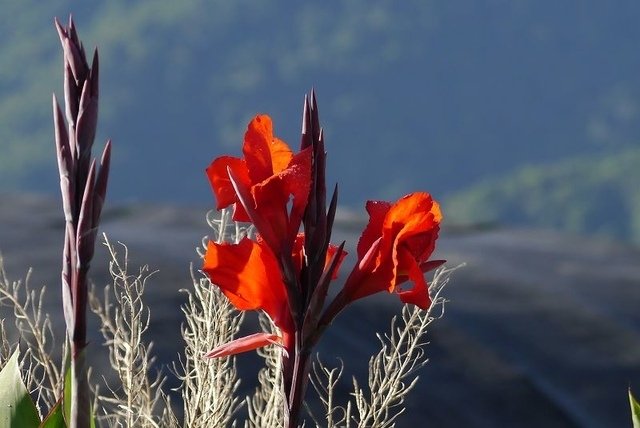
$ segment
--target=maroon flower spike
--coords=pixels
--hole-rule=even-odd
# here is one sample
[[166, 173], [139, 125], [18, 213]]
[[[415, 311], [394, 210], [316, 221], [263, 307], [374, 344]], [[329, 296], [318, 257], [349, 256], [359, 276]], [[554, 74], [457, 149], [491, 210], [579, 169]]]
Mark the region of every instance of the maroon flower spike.
[[110, 160], [111, 142], [107, 141], [99, 164], [90, 156], [96, 132], [98, 113], [98, 73], [99, 67], [97, 49], [94, 53], [91, 66], [88, 64], [83, 46], [78, 37], [74, 23], [70, 17], [68, 27], [63, 27], [56, 18], [55, 23], [64, 52], [64, 90], [65, 112], [64, 117], [54, 94], [53, 101], [54, 129], [65, 224], [65, 238], [62, 268], [62, 285], [63, 307], [68, 337], [71, 345], [71, 371], [72, 387], [70, 428], [89, 427], [89, 391], [83, 351], [86, 345], [87, 327], [86, 319], [87, 299], [87, 276], [94, 249], [100, 217], [106, 194]]

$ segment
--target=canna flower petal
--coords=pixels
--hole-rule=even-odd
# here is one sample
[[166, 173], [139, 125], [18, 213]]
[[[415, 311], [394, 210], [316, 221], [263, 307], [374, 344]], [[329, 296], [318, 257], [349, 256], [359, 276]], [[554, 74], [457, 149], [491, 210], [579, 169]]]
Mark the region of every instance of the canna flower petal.
[[270, 250], [263, 241], [256, 242], [244, 237], [238, 244], [234, 244], [209, 242], [205, 257], [203, 270], [214, 284], [218, 286], [236, 308], [240, 310], [264, 310], [281, 330], [287, 332], [291, 330], [292, 322], [289, 310], [286, 290], [282, 279], [277, 261]]
[[[329, 266], [333, 257], [334, 257], [341, 247], [330, 243], [327, 250], [327, 254], [325, 262], [324, 269], [326, 270]], [[331, 279], [334, 280], [338, 278], [339, 274], [339, 270], [344, 260], [348, 254], [348, 252], [341, 250], [340, 256], [335, 269], [332, 274]]]
[[[412, 281], [414, 285], [410, 290], [403, 290], [398, 287], [397, 291], [400, 298], [403, 303], [410, 303], [414, 304], [422, 309], [426, 309], [430, 306], [431, 302], [428, 291], [428, 287], [424, 278], [424, 275], [417, 261], [411, 252], [406, 249], [399, 249], [396, 256], [397, 262], [396, 266], [402, 266], [407, 271], [407, 279]], [[406, 281], [404, 278], [399, 280], [397, 275], [393, 279], [399, 284]]]
[[[254, 223], [259, 232], [267, 236], [282, 237], [283, 240], [292, 239], [297, 232], [310, 193], [312, 162], [312, 147], [307, 148], [296, 154], [291, 151], [287, 144], [273, 135], [273, 126], [270, 117], [266, 115], [258, 115], [250, 123], [245, 134], [243, 148], [244, 159], [226, 156], [215, 159], [207, 169], [207, 174], [217, 201], [218, 210], [234, 204], [233, 220]], [[270, 238], [269, 243], [274, 253], [279, 254], [285, 245]], [[247, 197], [238, 197], [234, 183], [247, 190]], [[260, 230], [260, 226], [268, 223], [270, 231]]]
[[381, 237], [381, 232], [386, 215], [392, 206], [389, 202], [381, 201], [367, 201], [365, 207], [370, 217], [369, 221], [362, 234], [358, 242], [357, 251], [358, 259], [362, 260], [369, 249], [377, 239]]
[[293, 157], [293, 153], [287, 144], [273, 135], [273, 126], [271, 118], [267, 115], [258, 115], [249, 124], [244, 138], [243, 151], [247, 165], [249, 169], [252, 182], [257, 183], [265, 180], [271, 176], [286, 170]]
[[291, 219], [287, 212], [287, 206], [292, 196], [291, 218], [301, 218], [305, 208], [310, 189], [311, 159], [311, 152], [308, 148], [292, 157], [287, 168], [257, 184], [252, 187], [251, 192], [255, 203], [255, 207], [266, 221], [270, 222], [272, 228], [277, 236], [284, 237], [290, 237], [290, 227], [294, 228], [295, 233], [300, 225], [290, 225]]
[[278, 335], [266, 333], [257, 333], [230, 341], [230, 342], [220, 345], [204, 355], [205, 358], [218, 358], [237, 354], [250, 351], [272, 344], [282, 346], [282, 340]]
[[[443, 261], [431, 262], [428, 259], [434, 251], [442, 215], [439, 206], [428, 193], [418, 192], [403, 197], [394, 204], [378, 201], [369, 201], [366, 206], [370, 219], [362, 234], [357, 247], [359, 262], [345, 284], [344, 293], [346, 300], [344, 304], [384, 290], [397, 293], [403, 302], [415, 304], [425, 310], [431, 303], [428, 292], [428, 286], [424, 279], [424, 272], [439, 266]], [[399, 287], [408, 281], [414, 285], [409, 290]]]
[[232, 170], [236, 178], [247, 188], [251, 186], [251, 182], [249, 178], [249, 172], [245, 162], [241, 159], [229, 156], [223, 156], [213, 161], [211, 165], [207, 168], [206, 172], [217, 200], [217, 204], [216, 208], [219, 210], [234, 204], [234, 209], [233, 218], [237, 221], [249, 222], [249, 217], [243, 207], [239, 202], [231, 181], [229, 177], [228, 169]]

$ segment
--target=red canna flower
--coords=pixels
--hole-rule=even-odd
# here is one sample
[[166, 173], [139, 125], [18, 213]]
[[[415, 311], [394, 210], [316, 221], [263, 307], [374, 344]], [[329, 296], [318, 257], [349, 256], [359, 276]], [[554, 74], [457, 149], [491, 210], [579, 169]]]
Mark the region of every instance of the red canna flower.
[[[350, 302], [384, 290], [397, 293], [402, 302], [414, 304], [425, 310], [431, 303], [424, 274], [444, 263], [442, 260], [428, 261], [434, 250], [442, 217], [439, 205], [428, 193], [418, 192], [403, 197], [394, 204], [378, 201], [368, 201], [366, 207], [370, 217], [369, 222], [362, 234], [357, 247], [358, 263], [349, 277], [339, 297], [338, 311]], [[411, 289], [402, 289], [401, 285], [408, 281], [414, 282]]]
[[337, 278], [339, 268], [345, 257], [344, 242], [338, 247], [330, 244], [337, 203], [337, 184], [327, 207], [326, 198], [324, 134], [320, 125], [315, 95], [313, 91], [304, 102], [301, 151], [295, 155], [287, 144], [273, 135], [273, 125], [268, 115], [258, 115], [250, 123], [244, 137], [243, 158], [225, 156], [215, 159], [206, 171], [217, 200], [217, 209], [234, 206], [233, 220], [253, 223], [259, 234], [256, 241], [245, 238], [237, 244], [208, 243], [203, 269], [214, 285], [218, 286], [238, 310], [263, 310], [280, 330], [280, 335], [263, 332], [236, 339], [212, 349], [205, 357], [222, 357], [252, 350], [270, 344], [282, 346], [285, 356], [282, 366], [283, 392], [286, 399], [285, 427], [297, 427], [308, 380], [310, 354], [322, 335], [338, 313], [353, 301], [385, 290], [399, 295], [401, 301], [427, 309], [431, 302], [424, 274], [445, 262], [440, 260], [430, 261], [438, 235], [442, 217], [439, 206], [428, 193], [412, 193], [394, 203], [369, 201], [366, 206], [370, 219], [357, 245], [358, 260], [341, 291], [325, 309], [330, 282]]
[[[245, 134], [243, 148], [244, 159], [227, 156], [220, 157], [214, 160], [207, 169], [207, 174], [217, 201], [217, 209], [234, 205], [233, 220], [246, 222], [251, 221], [276, 254], [283, 248], [282, 241], [288, 239], [293, 240], [298, 231], [307, 201], [311, 184], [311, 147], [294, 154], [287, 144], [274, 136], [271, 118], [266, 115], [258, 115], [250, 123]], [[290, 215], [287, 208], [290, 198], [292, 198]]]

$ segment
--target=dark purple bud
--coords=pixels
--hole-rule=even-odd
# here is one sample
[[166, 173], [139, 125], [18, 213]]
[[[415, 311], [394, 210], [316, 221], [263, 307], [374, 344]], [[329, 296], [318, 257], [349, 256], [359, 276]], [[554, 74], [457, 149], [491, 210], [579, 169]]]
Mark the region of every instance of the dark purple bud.
[[108, 140], [104, 148], [100, 164], [100, 167], [96, 182], [95, 188], [93, 220], [94, 229], [98, 227], [102, 210], [106, 196], [110, 164], [111, 150], [111, 141]]
[[56, 145], [56, 151], [59, 171], [61, 191], [63, 202], [63, 209], [66, 223], [73, 221], [74, 203], [74, 190], [75, 185], [74, 178], [74, 160], [70, 148], [67, 131], [61, 111], [54, 94], [53, 99], [54, 128]]
[[324, 271], [311, 297], [305, 317], [304, 324], [305, 336], [306, 336], [315, 330], [320, 319], [328, 291], [329, 286], [336, 270], [341, 260], [344, 251], [345, 241], [343, 241], [331, 259], [329, 265]]
[[81, 269], [89, 263], [93, 256], [95, 239], [92, 239], [92, 235], [95, 237], [95, 230], [93, 224], [93, 209], [95, 178], [95, 174], [96, 164], [94, 159], [90, 165], [82, 200], [77, 228], [76, 241], [79, 265]]
[[96, 133], [98, 114], [98, 105], [97, 98], [92, 97], [90, 93], [90, 81], [86, 80], [84, 84], [80, 101], [77, 121], [76, 126], [76, 137], [79, 150], [79, 158], [81, 162], [85, 162], [91, 155], [91, 150]]
[[69, 65], [65, 63], [64, 68], [64, 88], [65, 106], [66, 120], [73, 126], [75, 126], [76, 119], [78, 112], [78, 101], [80, 94], [74, 77]]
[[93, 57], [92, 64], [90, 71], [89, 79], [91, 83], [91, 90], [92, 98], [98, 100], [99, 96], [99, 59], [98, 50], [95, 48]]

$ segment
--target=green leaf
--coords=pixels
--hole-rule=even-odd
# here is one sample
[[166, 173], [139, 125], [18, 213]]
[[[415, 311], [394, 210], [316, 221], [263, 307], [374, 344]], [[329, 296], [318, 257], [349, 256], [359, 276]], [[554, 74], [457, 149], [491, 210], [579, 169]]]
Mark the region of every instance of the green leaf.
[[64, 418], [63, 411], [62, 400], [58, 400], [54, 407], [52, 408], [47, 416], [43, 421], [39, 428], [67, 428]]
[[631, 392], [631, 390], [629, 387], [629, 398], [631, 409], [633, 428], [640, 428], [640, 402], [636, 401]]
[[[71, 362], [70, 353], [66, 356], [65, 363], [65, 370], [63, 394], [61, 409], [61, 415], [63, 418], [63, 423], [70, 420], [71, 408], [71, 401], [73, 384], [72, 381]], [[90, 408], [90, 428], [96, 428], [96, 422], [93, 407]], [[66, 423], [60, 427], [66, 428]], [[84, 353], [84, 350], [80, 351]]]
[[4, 427], [27, 428], [37, 428], [40, 422], [37, 410], [22, 380], [18, 360], [19, 352], [17, 348], [16, 350], [6, 363], [0, 374], [0, 426]]
[[68, 351], [66, 356], [65, 365], [65, 370], [64, 383], [62, 403], [63, 415], [65, 421], [70, 421], [71, 408], [72, 386], [71, 360], [70, 351]]
[[96, 420], [94, 410], [92, 405], [90, 411], [91, 412], [90, 419], [90, 428], [96, 428]]

